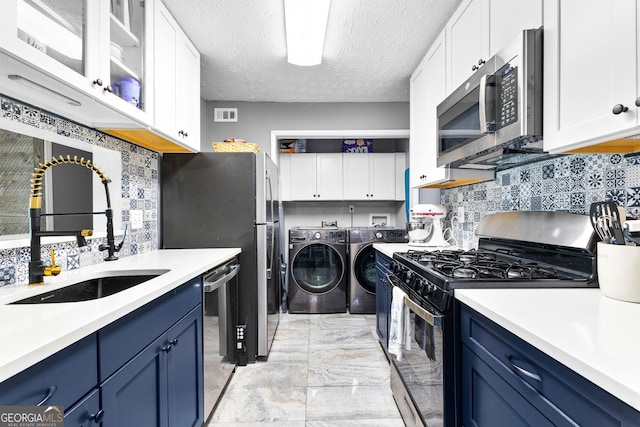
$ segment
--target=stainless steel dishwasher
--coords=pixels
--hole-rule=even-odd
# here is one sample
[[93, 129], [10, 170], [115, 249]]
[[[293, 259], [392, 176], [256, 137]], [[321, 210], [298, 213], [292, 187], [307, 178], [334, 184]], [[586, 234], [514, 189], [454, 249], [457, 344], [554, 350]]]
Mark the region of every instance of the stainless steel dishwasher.
[[210, 418], [219, 400], [235, 369], [238, 357], [237, 342], [242, 347], [244, 343], [237, 339], [236, 332], [238, 317], [238, 275], [240, 268], [239, 261], [237, 257], [203, 274], [203, 283], [204, 299], [203, 346], [204, 378], [204, 417], [206, 421]]

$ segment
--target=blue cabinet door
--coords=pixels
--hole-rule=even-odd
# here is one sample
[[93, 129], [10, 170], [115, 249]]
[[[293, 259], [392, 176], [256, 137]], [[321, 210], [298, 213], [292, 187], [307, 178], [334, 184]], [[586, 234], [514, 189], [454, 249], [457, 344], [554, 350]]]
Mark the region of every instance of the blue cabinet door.
[[164, 333], [102, 384], [101, 389], [102, 407], [104, 414], [103, 427], [169, 427], [166, 407], [167, 393], [167, 359], [166, 354], [168, 346], [166, 335]]
[[462, 425], [470, 427], [551, 427], [555, 425], [541, 415], [539, 411], [518, 393], [467, 347], [462, 345], [462, 394], [461, 398], [462, 406]]
[[64, 427], [95, 427], [101, 423], [104, 412], [100, 409], [99, 394], [99, 390], [96, 388], [79, 402], [67, 411], [65, 411], [64, 418]]
[[168, 413], [170, 426], [202, 426], [204, 414], [203, 405], [203, 392], [202, 327], [203, 323], [202, 314], [202, 307], [198, 306], [169, 330], [166, 335], [168, 340], [172, 345], [171, 351], [167, 352], [168, 382]]

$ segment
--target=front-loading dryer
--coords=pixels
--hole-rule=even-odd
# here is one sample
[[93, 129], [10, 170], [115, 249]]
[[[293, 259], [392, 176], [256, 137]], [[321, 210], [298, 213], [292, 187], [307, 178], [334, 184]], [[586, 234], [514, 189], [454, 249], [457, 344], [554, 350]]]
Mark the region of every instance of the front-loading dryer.
[[345, 228], [296, 227], [289, 230], [289, 287], [288, 304], [290, 313], [333, 313], [346, 312], [347, 288], [347, 264], [346, 251], [347, 233]]
[[406, 230], [400, 228], [364, 227], [350, 227], [348, 232], [349, 284], [349, 311], [353, 314], [376, 314], [376, 269], [374, 243], [407, 243]]

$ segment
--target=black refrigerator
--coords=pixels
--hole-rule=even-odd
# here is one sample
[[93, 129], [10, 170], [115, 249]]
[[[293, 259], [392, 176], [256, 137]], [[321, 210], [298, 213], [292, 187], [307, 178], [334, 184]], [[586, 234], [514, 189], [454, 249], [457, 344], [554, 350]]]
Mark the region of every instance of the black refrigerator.
[[[162, 247], [167, 249], [192, 248], [241, 247], [238, 298], [238, 326], [246, 325], [244, 334], [247, 362], [253, 362], [258, 358], [267, 358], [279, 320], [281, 293], [280, 275], [281, 253], [279, 223], [278, 168], [265, 153], [229, 153], [167, 154], [162, 155], [161, 180], [161, 233]], [[234, 336], [237, 330], [233, 327]]]

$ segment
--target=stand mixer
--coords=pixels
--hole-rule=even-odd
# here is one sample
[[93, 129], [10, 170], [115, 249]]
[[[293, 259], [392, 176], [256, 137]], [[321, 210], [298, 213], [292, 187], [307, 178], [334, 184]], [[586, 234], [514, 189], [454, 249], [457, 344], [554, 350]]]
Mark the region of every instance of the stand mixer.
[[451, 244], [445, 240], [442, 222], [446, 215], [447, 211], [445, 205], [435, 204], [419, 204], [410, 209], [411, 221], [407, 224], [407, 228], [409, 239], [409, 246], [426, 247], [439, 247], [448, 246]]

